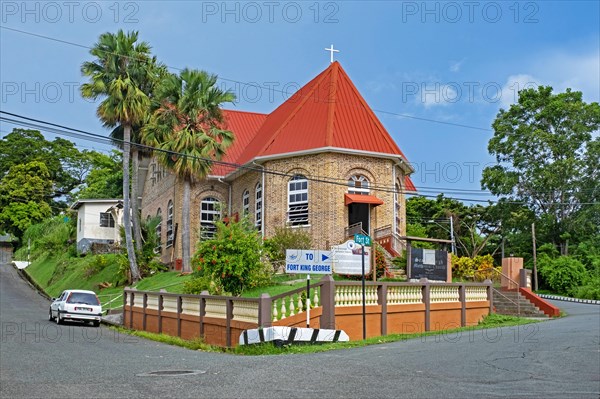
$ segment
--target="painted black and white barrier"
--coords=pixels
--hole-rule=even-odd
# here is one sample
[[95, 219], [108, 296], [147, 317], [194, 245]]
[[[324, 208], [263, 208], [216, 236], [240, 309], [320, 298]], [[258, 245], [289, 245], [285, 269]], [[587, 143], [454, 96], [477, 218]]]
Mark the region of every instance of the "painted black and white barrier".
[[555, 300], [572, 302], [588, 304], [593, 304], [600, 305], [600, 300], [583, 299], [575, 298], [568, 297], [555, 295], [541, 294], [537, 294], [540, 298]]
[[239, 344], [246, 345], [268, 342], [272, 342], [278, 346], [293, 344], [310, 344], [340, 342], [348, 342], [350, 337], [342, 330], [304, 328], [288, 327], [282, 326], [280, 327], [271, 327], [246, 330], [240, 335]]

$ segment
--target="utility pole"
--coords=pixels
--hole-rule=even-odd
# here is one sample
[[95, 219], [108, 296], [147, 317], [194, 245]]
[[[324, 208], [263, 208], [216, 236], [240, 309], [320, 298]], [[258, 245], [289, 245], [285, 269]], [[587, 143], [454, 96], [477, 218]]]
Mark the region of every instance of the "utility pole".
[[532, 223], [532, 229], [533, 251], [533, 263], [534, 285], [534, 291], [538, 291], [538, 285], [537, 264], [537, 259], [536, 240], [535, 227], [535, 223]]
[[453, 215], [450, 215], [450, 228], [451, 242], [452, 240], [451, 246], [452, 254], [456, 255], [456, 250], [454, 233], [453, 222]]

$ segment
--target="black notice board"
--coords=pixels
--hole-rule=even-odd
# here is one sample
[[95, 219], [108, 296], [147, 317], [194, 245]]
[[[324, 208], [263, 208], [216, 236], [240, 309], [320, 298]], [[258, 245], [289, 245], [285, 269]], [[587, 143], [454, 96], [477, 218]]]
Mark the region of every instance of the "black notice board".
[[419, 248], [411, 248], [410, 265], [410, 278], [415, 279], [426, 278], [430, 280], [437, 280], [446, 281], [447, 277], [448, 259], [448, 255], [447, 251], [441, 250], [426, 250]]

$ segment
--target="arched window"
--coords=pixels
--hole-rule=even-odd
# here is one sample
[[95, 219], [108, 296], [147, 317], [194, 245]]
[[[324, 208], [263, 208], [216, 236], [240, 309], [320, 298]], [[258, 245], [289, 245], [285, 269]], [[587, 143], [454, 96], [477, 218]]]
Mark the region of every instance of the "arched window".
[[255, 225], [258, 230], [262, 230], [262, 185], [263, 184], [259, 183], [256, 185], [255, 194]]
[[396, 229], [396, 233], [399, 234], [401, 233], [400, 228], [401, 230], [401, 224], [402, 220], [401, 215], [401, 205], [400, 201], [401, 195], [401, 189], [400, 185], [397, 183], [395, 184], [394, 197], [394, 212]]
[[174, 239], [173, 224], [173, 202], [171, 199], [168, 203], [167, 216], [167, 237], [166, 246], [167, 248], [173, 246]]
[[348, 194], [370, 194], [369, 181], [365, 176], [361, 175], [353, 175], [348, 181]]
[[305, 176], [300, 175], [296, 175], [288, 182], [288, 222], [291, 226], [306, 225], [308, 224], [308, 182]]
[[200, 233], [202, 239], [210, 239], [214, 237], [216, 230], [215, 222], [220, 219], [220, 209], [219, 202], [216, 198], [210, 197], [205, 197], [201, 202], [201, 235]]
[[159, 220], [155, 230], [157, 238], [157, 247], [155, 248], [155, 252], [160, 253], [162, 253], [162, 213], [161, 208], [158, 208], [156, 215], [156, 216]]
[[249, 215], [250, 203], [250, 194], [248, 190], [245, 190], [243, 193], [242, 198], [243, 208], [243, 212], [242, 216], [247, 217], [245, 216]]

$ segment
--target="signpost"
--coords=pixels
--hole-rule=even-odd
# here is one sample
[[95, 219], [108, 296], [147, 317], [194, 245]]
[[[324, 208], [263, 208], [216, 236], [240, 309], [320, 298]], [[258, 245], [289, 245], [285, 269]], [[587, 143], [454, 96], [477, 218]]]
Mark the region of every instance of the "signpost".
[[371, 240], [369, 236], [361, 234], [355, 234], [354, 239], [355, 243], [361, 245], [363, 249], [361, 252], [362, 262], [362, 311], [363, 333], [363, 340], [367, 339], [366, 338], [366, 299], [365, 276], [365, 255], [364, 246], [371, 246]]
[[310, 250], [304, 250], [288, 249], [286, 252], [286, 273], [293, 274], [307, 274], [306, 304], [307, 322], [307, 328], [310, 328], [310, 274], [332, 274], [332, 255], [331, 251]]

